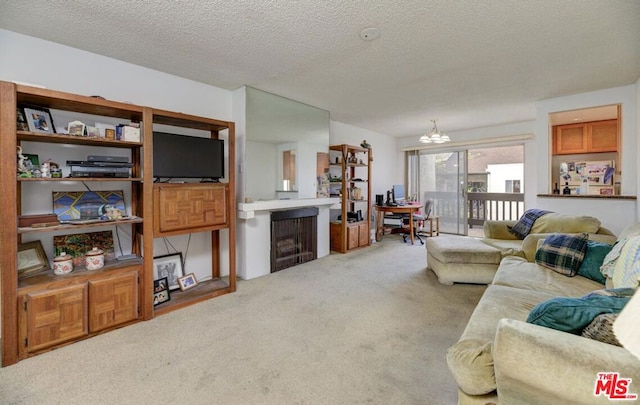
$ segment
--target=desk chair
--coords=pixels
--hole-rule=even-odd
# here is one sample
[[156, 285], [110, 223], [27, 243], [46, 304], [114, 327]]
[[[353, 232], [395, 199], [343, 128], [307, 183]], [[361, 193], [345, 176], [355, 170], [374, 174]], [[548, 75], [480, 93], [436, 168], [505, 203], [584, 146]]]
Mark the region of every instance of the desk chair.
[[[414, 239], [418, 239], [424, 246], [424, 242], [421, 236], [423, 236], [418, 232], [419, 224], [424, 223], [428, 219], [431, 214], [433, 203], [433, 198], [428, 198], [425, 202], [424, 209], [423, 213], [419, 214], [413, 214], [411, 219], [407, 218], [407, 220], [414, 220]], [[403, 240], [406, 244], [407, 239], [410, 235], [406, 233], [401, 236], [403, 236]]]

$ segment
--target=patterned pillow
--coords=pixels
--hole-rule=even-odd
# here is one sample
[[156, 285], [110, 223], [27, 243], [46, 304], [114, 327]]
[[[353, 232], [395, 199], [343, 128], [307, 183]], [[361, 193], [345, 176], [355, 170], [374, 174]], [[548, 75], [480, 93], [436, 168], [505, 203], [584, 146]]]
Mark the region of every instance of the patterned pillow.
[[582, 336], [588, 338], [602, 342], [618, 346], [622, 346], [617, 339], [613, 330], [613, 324], [619, 313], [606, 313], [596, 316], [595, 318], [582, 332]]
[[544, 267], [570, 277], [576, 276], [586, 253], [588, 236], [586, 233], [577, 235], [563, 234], [554, 233], [546, 238], [535, 254], [535, 262]]

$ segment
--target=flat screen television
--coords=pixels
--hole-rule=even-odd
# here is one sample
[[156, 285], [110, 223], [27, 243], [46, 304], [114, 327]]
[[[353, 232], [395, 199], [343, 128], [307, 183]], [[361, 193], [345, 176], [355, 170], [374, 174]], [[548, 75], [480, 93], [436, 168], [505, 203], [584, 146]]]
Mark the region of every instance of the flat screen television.
[[158, 178], [199, 178], [206, 181], [218, 181], [225, 175], [224, 148], [224, 140], [218, 139], [180, 135], [160, 132], [153, 132], [153, 177]]

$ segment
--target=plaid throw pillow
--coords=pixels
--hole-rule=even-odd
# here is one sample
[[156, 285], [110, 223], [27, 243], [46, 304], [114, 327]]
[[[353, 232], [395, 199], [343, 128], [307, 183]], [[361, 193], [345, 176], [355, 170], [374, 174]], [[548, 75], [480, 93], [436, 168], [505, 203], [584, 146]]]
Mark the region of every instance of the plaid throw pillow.
[[552, 234], [546, 238], [535, 254], [535, 262], [544, 267], [557, 272], [566, 276], [572, 277], [576, 275], [584, 258], [586, 253], [588, 236], [587, 234], [574, 235], [564, 234]]

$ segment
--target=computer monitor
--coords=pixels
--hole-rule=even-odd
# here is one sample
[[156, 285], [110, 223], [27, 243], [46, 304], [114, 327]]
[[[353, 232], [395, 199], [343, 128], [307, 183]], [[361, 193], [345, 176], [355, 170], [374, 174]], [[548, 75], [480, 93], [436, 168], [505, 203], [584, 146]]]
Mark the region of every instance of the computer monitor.
[[404, 185], [400, 184], [398, 184], [392, 186], [392, 195], [395, 202], [399, 202], [404, 201], [406, 197], [405, 196]]

